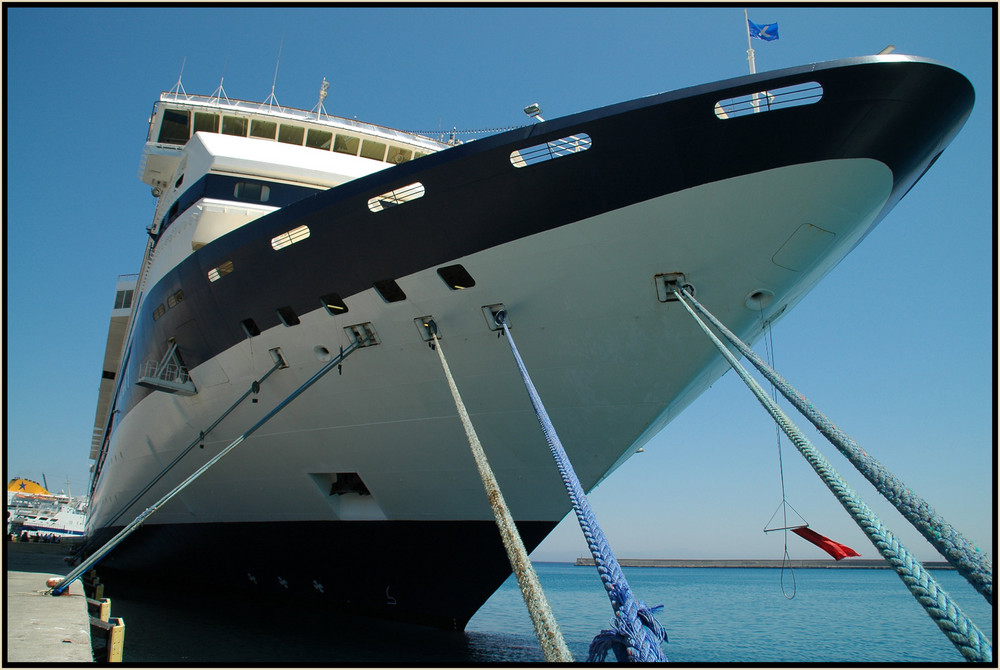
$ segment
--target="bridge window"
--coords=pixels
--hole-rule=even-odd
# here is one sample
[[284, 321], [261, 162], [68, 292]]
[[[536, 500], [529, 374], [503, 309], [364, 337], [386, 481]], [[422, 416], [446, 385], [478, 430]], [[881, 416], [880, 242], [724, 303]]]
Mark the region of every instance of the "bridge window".
[[384, 143], [367, 140], [362, 141], [361, 156], [367, 158], [380, 161], [383, 161], [386, 151], [387, 145]]
[[250, 132], [250, 136], [269, 139], [275, 139], [277, 128], [277, 123], [271, 121], [253, 120], [251, 123]]
[[116, 293], [115, 305], [114, 309], [130, 309], [133, 296], [133, 290], [121, 290]]
[[180, 110], [166, 109], [164, 112], [157, 142], [169, 144], [185, 144], [190, 137], [189, 118], [189, 112]]
[[200, 132], [198, 131], [217, 133], [219, 128], [219, 115], [202, 112], [194, 112], [194, 132]]
[[309, 129], [306, 140], [306, 146], [326, 150], [331, 150], [333, 134], [330, 132], [313, 129]]
[[281, 124], [278, 135], [278, 141], [284, 143], [292, 144], [302, 146], [305, 131], [304, 127]]
[[336, 152], [357, 156], [360, 145], [360, 138], [352, 136], [340, 134], [337, 134], [335, 140], [333, 150]]
[[248, 128], [248, 119], [239, 117], [229, 116], [223, 116], [222, 121], [222, 134], [246, 137]]
[[412, 156], [412, 151], [400, 147], [390, 146], [386, 157], [386, 161], [393, 164], [399, 164], [411, 160]]

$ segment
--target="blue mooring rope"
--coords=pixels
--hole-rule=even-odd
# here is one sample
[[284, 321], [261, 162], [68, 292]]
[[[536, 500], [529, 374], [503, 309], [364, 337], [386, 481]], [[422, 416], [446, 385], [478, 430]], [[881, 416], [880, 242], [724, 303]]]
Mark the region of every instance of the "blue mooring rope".
[[937, 550], [989, 603], [993, 605], [993, 562], [918, 495], [907, 487], [891, 472], [859, 446], [854, 440], [835, 425], [816, 407], [707, 310], [689, 293], [685, 291], [685, 296], [701, 314], [705, 317], [783, 394], [855, 467]]
[[591, 643], [588, 662], [603, 661], [610, 650], [619, 661], [644, 662], [663, 662], [667, 660], [659, 644], [667, 639], [666, 633], [653, 614], [663, 606], [651, 608], [634, 597], [626, 579], [595, 517], [584, 492], [520, 356], [506, 323], [506, 315], [502, 310], [495, 317], [498, 324], [502, 326], [515, 359], [538, 420], [554, 458], [613, 608], [615, 615], [611, 622], [613, 629], [601, 631]]

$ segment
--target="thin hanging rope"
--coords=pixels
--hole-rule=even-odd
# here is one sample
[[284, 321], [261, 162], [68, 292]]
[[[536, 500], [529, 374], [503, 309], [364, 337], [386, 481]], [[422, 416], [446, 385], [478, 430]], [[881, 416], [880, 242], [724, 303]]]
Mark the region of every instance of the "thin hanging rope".
[[789, 419], [698, 316], [685, 299], [691, 294], [674, 289], [674, 293], [735, 371], [776, 421], [880, 553], [899, 576], [913, 595], [966, 660], [976, 662], [992, 662], [992, 643], [950, 598], [947, 594], [882, 523], [871, 509], [859, 498], [821, 454]]
[[[779, 579], [782, 595], [788, 600], [794, 599], [797, 590], [797, 586], [788, 549], [788, 536], [789, 526], [787, 516], [787, 510], [788, 504], [787, 500], [783, 467], [783, 461], [780, 426], [775, 422], [775, 431], [779, 468], [781, 495], [782, 527], [783, 537], [783, 553], [782, 564]], [[774, 348], [770, 321], [765, 321], [763, 317], [763, 309], [759, 308], [759, 314], [762, 326], [765, 330], [765, 351], [770, 365], [774, 367]], [[791, 595], [786, 592], [784, 579], [786, 566], [791, 577], [792, 585]], [[772, 383], [771, 393], [772, 401], [777, 402], [777, 390]]]
[[454, 401], [485, 489], [510, 562], [517, 579], [546, 661], [553, 662], [571, 663], [573, 660], [540, 584], [525, 547], [510, 513], [451, 373], [436, 333], [436, 327], [431, 323], [429, 328]]
[[816, 407], [768, 365], [689, 294], [685, 292], [686, 296], [700, 313], [704, 316], [797, 408], [851, 463], [921, 534], [991, 604], [993, 604], [993, 561], [970, 542], [918, 495], [908, 488], [876, 459], [868, 454], [849, 436], [837, 427]]
[[570, 462], [520, 356], [507, 324], [505, 312], [500, 311], [494, 319], [502, 326], [538, 419], [557, 465], [614, 611], [615, 617], [611, 622], [614, 629], [602, 631], [591, 643], [589, 661], [602, 661], [611, 650], [619, 661], [662, 662], [667, 660], [659, 644], [666, 639], [666, 633], [653, 614], [660, 607], [650, 608], [644, 603], [635, 599], [624, 575], [599, 525]]

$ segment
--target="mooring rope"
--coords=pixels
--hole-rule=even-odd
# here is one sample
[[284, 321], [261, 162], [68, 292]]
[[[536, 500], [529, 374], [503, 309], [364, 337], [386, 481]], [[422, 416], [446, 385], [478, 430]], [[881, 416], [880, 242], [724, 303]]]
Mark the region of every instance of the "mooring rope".
[[615, 615], [611, 622], [613, 629], [602, 631], [591, 643], [588, 661], [603, 661], [609, 651], [613, 651], [618, 661], [662, 662], [667, 660], [659, 644], [668, 636], [653, 614], [661, 607], [651, 608], [635, 598], [621, 569], [600, 527], [579, 481], [521, 358], [506, 322], [505, 313], [501, 311], [495, 317], [498, 324], [502, 326], [539, 422], [554, 458], [613, 608]]
[[325, 375], [334, 367], [339, 366], [347, 356], [368, 343], [369, 339], [366, 335], [364, 340], [356, 341], [323, 366], [316, 373], [288, 395], [263, 417], [221, 451], [161, 498], [143, 511], [137, 517], [57, 583], [50, 593], [55, 596], [61, 595], [72, 583], [116, 547], [164, 505], [244, 441]]
[[573, 659], [565, 642], [528, 555], [472, 423], [452, 375], [436, 333], [436, 328], [431, 321], [428, 326], [454, 401], [471, 449], [510, 562], [517, 579], [546, 661], [572, 663]]
[[908, 488], [876, 459], [865, 452], [852, 438], [837, 427], [817, 408], [706, 309], [690, 293], [684, 292], [686, 296], [700, 313], [704, 316], [789, 400], [855, 467], [935, 548], [989, 603], [993, 604], [993, 562], [918, 495]]
[[913, 595], [966, 660], [976, 662], [992, 662], [992, 643], [950, 598], [947, 594], [882, 523], [871, 509], [861, 501], [831, 465], [740, 364], [735, 357], [698, 316], [685, 299], [688, 293], [674, 289], [674, 293], [731, 366], [775, 420], [876, 548], [902, 580]]

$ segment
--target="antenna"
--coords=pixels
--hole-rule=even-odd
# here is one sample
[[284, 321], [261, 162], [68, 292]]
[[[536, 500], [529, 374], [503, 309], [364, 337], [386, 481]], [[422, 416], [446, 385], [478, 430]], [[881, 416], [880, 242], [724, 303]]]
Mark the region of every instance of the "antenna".
[[267, 105], [270, 112], [272, 105], [277, 106], [279, 111], [282, 111], [281, 107], [276, 98], [275, 93], [276, 81], [280, 60], [281, 52], [283, 48], [283, 44], [284, 34], [279, 47], [279, 51], [275, 69], [271, 92], [269, 96], [260, 106]]
[[220, 83], [216, 90], [213, 93], [211, 97], [215, 100], [217, 104], [221, 104], [221, 99], [225, 98], [227, 104], [231, 104], [223, 88], [224, 75], [228, 65], [229, 53], [228, 51], [223, 70], [222, 76], [220, 76]]
[[181, 81], [184, 67], [186, 63], [186, 55], [182, 62], [182, 66], [176, 84], [167, 92], [174, 94], [176, 97], [182, 93], [185, 97], [189, 97], [186, 91], [183, 86]]
[[329, 116], [324, 106], [324, 101], [328, 94], [329, 83], [324, 77], [321, 84], [318, 101], [315, 107], [310, 111], [316, 111], [318, 121], [321, 117], [321, 114]]

